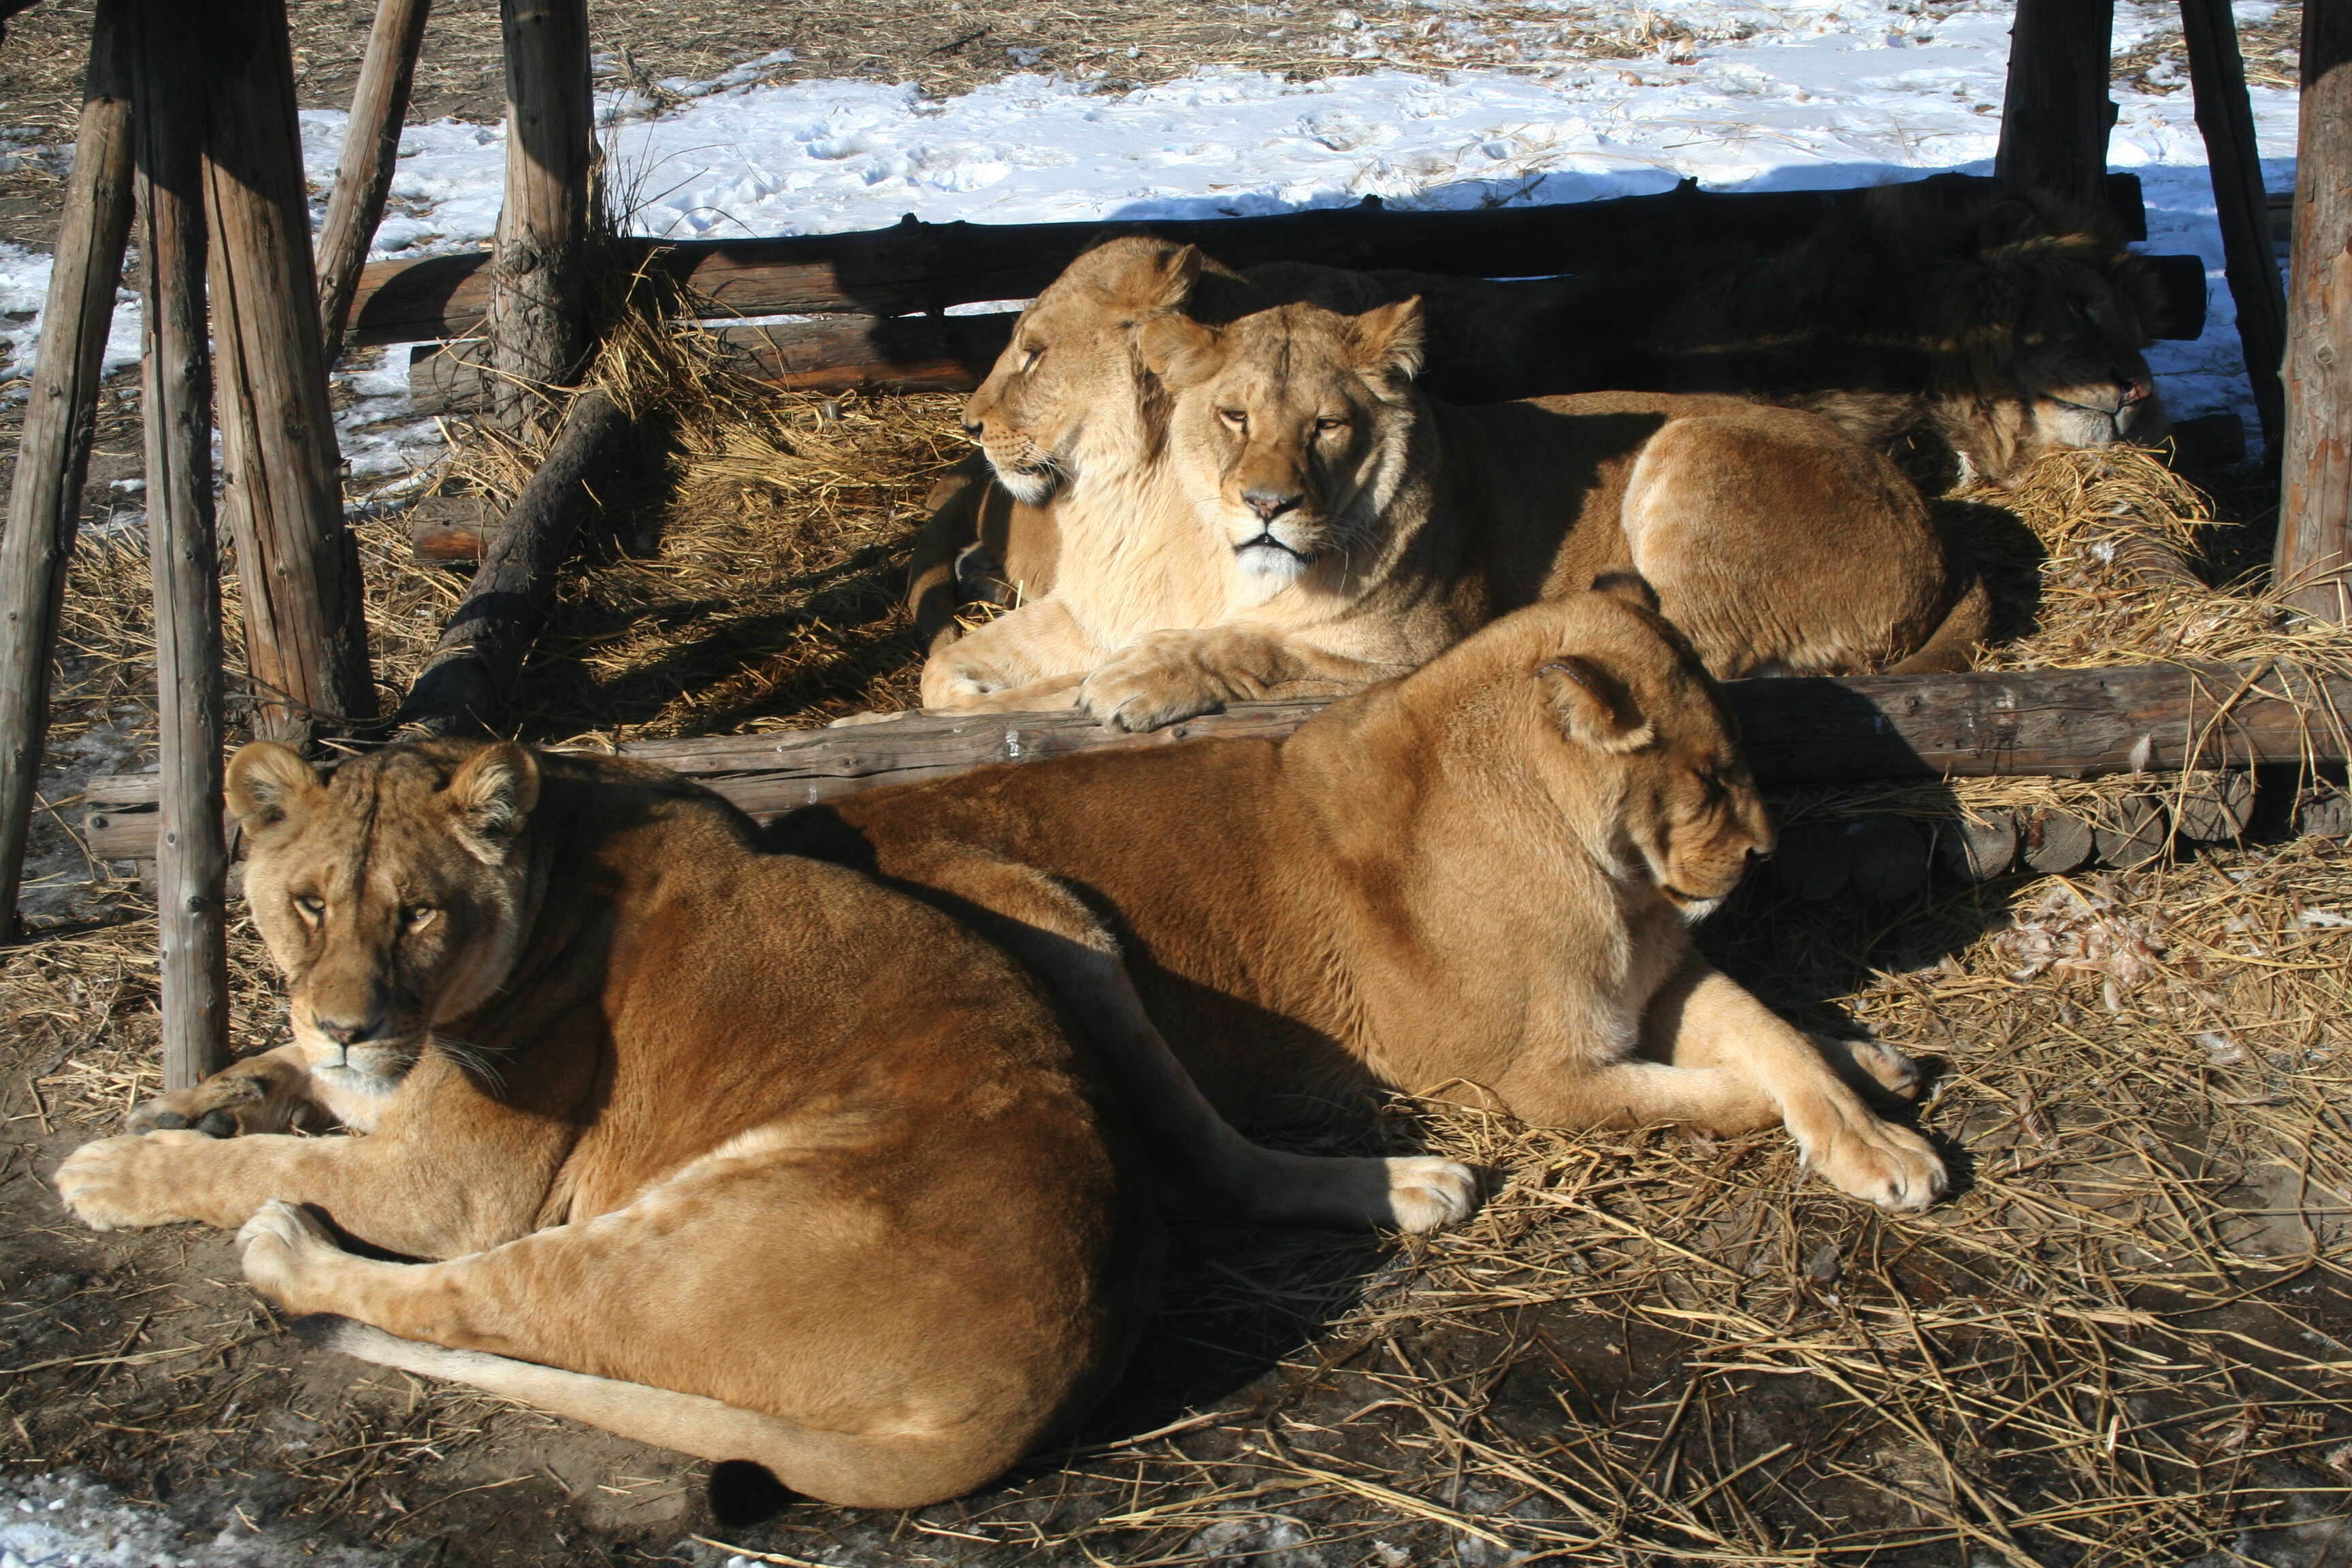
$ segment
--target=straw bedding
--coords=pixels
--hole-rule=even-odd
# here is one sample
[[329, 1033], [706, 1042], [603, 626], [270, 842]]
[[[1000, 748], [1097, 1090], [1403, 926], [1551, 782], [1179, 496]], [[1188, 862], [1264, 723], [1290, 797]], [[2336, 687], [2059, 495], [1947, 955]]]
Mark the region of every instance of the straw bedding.
[[[153, 929], [131, 890], [104, 885], [60, 908], [87, 921], [0, 958], [1, 1089], [16, 1150], [4, 1197], [25, 1229], [5, 1265], [9, 1300], [34, 1301], [52, 1274], [76, 1282], [62, 1303], [3, 1321], [0, 1443], [11, 1463], [85, 1464], [135, 1492], [150, 1472], [232, 1490], [264, 1471], [282, 1517], [447, 1563], [562, 1557], [550, 1532], [621, 1561], [1362, 1564], [1528, 1561], [2157, 1564], [2341, 1561], [2352, 1489], [2352, 1131], [2346, 1119], [2352, 855], [2333, 840], [2221, 847], [2141, 872], [1936, 884], [1906, 904], [1801, 904], [1753, 884], [1704, 933], [1719, 962], [1811, 1028], [1874, 1032], [1943, 1064], [1924, 1124], [1948, 1143], [1962, 1190], [1925, 1217], [1871, 1213], [1804, 1179], [1785, 1139], [1537, 1133], [1455, 1105], [1399, 1103], [1387, 1137], [1469, 1158], [1496, 1173], [1491, 1204], [1464, 1230], [1395, 1248], [1351, 1238], [1182, 1225], [1164, 1311], [1125, 1392], [1078, 1443], [973, 1499], [901, 1518], [796, 1508], [759, 1525], [728, 1526], [684, 1496], [682, 1462], [622, 1444], [572, 1450], [548, 1419], [456, 1391], [306, 1362], [274, 1335], [217, 1237], [90, 1237], [44, 1206], [35, 1179], [153, 1088]], [[925, 490], [960, 453], [950, 399], [777, 396], [743, 383], [691, 329], [633, 325], [598, 374], [641, 417], [641, 445], [524, 680], [518, 722], [533, 740], [812, 725], [842, 710], [909, 702], [914, 645], [895, 597]], [[2116, 564], [2150, 537], [2227, 576], [2249, 533], [2152, 461], [2128, 455], [2055, 459], [1981, 522], [2016, 634], [1987, 659], [2001, 667], [2273, 656], [2345, 668], [2352, 638], [2293, 622], [2256, 591], [2147, 580]], [[134, 756], [149, 741], [144, 553], [123, 537], [92, 542], [75, 565], [47, 844], [56, 849], [78, 759]], [[400, 516], [362, 523], [376, 658], [390, 690], [418, 667], [463, 577], [409, 561]], [[2125, 784], [1975, 781], [1789, 796], [1783, 817], [2091, 797]], [[532, 455], [479, 432], [462, 440], [443, 485], [509, 496]], [[248, 929], [234, 941], [239, 1043], [278, 1038], [282, 1014]], [[262, 1411], [307, 1421], [299, 1449]]]

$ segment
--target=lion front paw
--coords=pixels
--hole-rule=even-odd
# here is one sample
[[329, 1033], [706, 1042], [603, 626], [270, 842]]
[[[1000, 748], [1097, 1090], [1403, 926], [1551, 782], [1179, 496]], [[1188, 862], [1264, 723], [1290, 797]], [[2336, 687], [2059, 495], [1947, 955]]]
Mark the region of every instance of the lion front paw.
[[1867, 1116], [1858, 1121], [1843, 1120], [1828, 1136], [1800, 1141], [1806, 1163], [1830, 1184], [1845, 1194], [1895, 1211], [1924, 1211], [1948, 1189], [1948, 1176], [1944, 1163], [1927, 1139], [1909, 1128]]
[[241, 1226], [237, 1237], [247, 1279], [257, 1289], [297, 1312], [321, 1310], [313, 1304], [320, 1268], [348, 1258], [327, 1227], [301, 1206], [283, 1200], [269, 1200]]
[[160, 1225], [191, 1218], [178, 1199], [184, 1183], [184, 1150], [215, 1142], [207, 1133], [186, 1130], [165, 1130], [141, 1135], [119, 1135], [87, 1143], [68, 1156], [57, 1171], [54, 1183], [69, 1211], [100, 1231]]
[[1479, 1178], [1470, 1168], [1454, 1161], [1427, 1156], [1390, 1158], [1387, 1162], [1391, 1224], [1408, 1235], [1437, 1231], [1461, 1222], [1476, 1209], [1481, 1195]]
[[1119, 652], [1088, 676], [1080, 689], [1080, 704], [1104, 727], [1131, 731], [1150, 731], [1220, 709], [1235, 695], [1232, 688], [1201, 659], [1188, 635], [1162, 633], [1149, 637]]
[[918, 713], [920, 710], [901, 710], [887, 711], [867, 710], [839, 717], [828, 722], [827, 728], [857, 727], [900, 721]]
[[191, 1129], [216, 1139], [276, 1129], [263, 1123], [268, 1098], [268, 1083], [249, 1073], [223, 1072], [187, 1089], [163, 1095], [135, 1107], [125, 1119], [125, 1130], [132, 1134]]

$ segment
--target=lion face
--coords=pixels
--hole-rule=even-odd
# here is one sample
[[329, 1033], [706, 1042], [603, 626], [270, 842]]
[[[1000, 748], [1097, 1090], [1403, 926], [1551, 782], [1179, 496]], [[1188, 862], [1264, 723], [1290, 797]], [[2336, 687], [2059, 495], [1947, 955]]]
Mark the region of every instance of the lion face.
[[1138, 332], [1146, 322], [1181, 310], [1202, 274], [1204, 259], [1198, 247], [1130, 237], [1114, 239], [1079, 257], [1021, 313], [1010, 342], [964, 409], [963, 428], [980, 444], [1001, 485], [1020, 501], [1040, 506], [1085, 468], [1116, 462], [1149, 442], [1148, 420], [1157, 389], [1139, 359]]
[[1143, 354], [1173, 395], [1169, 424], [1170, 451], [1177, 475], [1202, 517], [1231, 550], [1237, 569], [1263, 598], [1328, 562], [1339, 569], [1370, 557], [1416, 413], [1409, 384], [1421, 361], [1422, 315], [1417, 297], [1349, 317], [1309, 304], [1286, 304], [1216, 330], [1178, 317], [1154, 322], [1144, 332]]
[[528, 925], [532, 859], [525, 830], [540, 788], [537, 763], [521, 746], [438, 743], [397, 747], [346, 763], [325, 783], [296, 752], [270, 742], [241, 748], [227, 768], [227, 799], [252, 843], [246, 889], [255, 921], [289, 986], [291, 1028], [313, 1071], [347, 1089], [388, 1094], [412, 1068], [436, 1027], [488, 1002], [508, 980]]

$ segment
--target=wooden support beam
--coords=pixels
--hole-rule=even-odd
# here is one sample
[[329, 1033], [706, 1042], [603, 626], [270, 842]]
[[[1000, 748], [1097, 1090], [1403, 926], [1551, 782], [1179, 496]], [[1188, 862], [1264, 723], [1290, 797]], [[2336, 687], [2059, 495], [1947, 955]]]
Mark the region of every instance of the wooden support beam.
[[[1671, 248], [1732, 240], [1770, 248], [1791, 243], [1864, 198], [1864, 190], [1704, 194], [1689, 182], [1669, 194], [1596, 202], [1457, 212], [1391, 212], [1375, 204], [1238, 219], [1027, 225], [902, 224], [878, 231], [775, 238], [692, 241], [620, 240], [620, 254], [710, 303], [709, 316], [843, 312], [885, 318], [935, 311], [960, 304], [1032, 298], [1077, 254], [1111, 235], [1143, 232], [1194, 243], [1230, 267], [1287, 260], [1490, 277], [1538, 277], [1612, 266], [1645, 267]], [[489, 252], [474, 252], [373, 264], [365, 269], [349, 341], [354, 343], [446, 341], [473, 334], [483, 320], [493, 290]], [[2129, 238], [2146, 237], [2137, 178], [2116, 174], [2092, 200], [2115, 213]], [[1987, 183], [1966, 175], [1934, 175], [1931, 181], [1968, 188]]]
[[485, 558], [398, 716], [399, 724], [430, 733], [494, 729], [503, 716], [505, 704], [582, 522], [598, 505], [594, 489], [628, 427], [627, 416], [604, 392], [592, 390], [574, 399], [552, 446], [488, 545]]
[[210, 98], [203, 183], [209, 226], [225, 494], [236, 545], [249, 672], [259, 701], [257, 734], [299, 744], [362, 724], [375, 715], [356, 543], [342, 516], [340, 457], [330, 403], [284, 0], [213, 0], [204, 9], [197, 54]]
[[[2037, 774], [2084, 777], [2153, 769], [2341, 763], [2352, 754], [2352, 741], [2331, 715], [2352, 712], [2352, 678], [2274, 667], [2152, 665], [2120, 668], [1743, 680], [1726, 687], [1757, 777], [1768, 784], [1853, 779]], [[1087, 751], [1153, 747], [1200, 735], [1280, 737], [1322, 709], [1322, 701], [1243, 704], [1147, 735], [1107, 731], [1079, 712], [912, 716], [888, 723], [810, 731], [623, 742], [619, 753], [694, 776], [756, 816], [766, 816], [867, 787], [940, 776], [984, 763], [1029, 761]], [[100, 859], [139, 859], [153, 835], [140, 818], [154, 790], [152, 777], [135, 775], [92, 782], [89, 842]], [[2080, 853], [2070, 868], [2090, 855], [2089, 826], [2083, 824]]]
[[331, 364], [338, 356], [366, 256], [380, 224], [397, 159], [399, 142], [431, 0], [378, 0], [330, 201], [318, 242], [320, 322], [326, 359]]
[[2289, 297], [2282, 512], [2273, 565], [2275, 577], [2302, 609], [2340, 622], [2352, 618], [2352, 4], [2345, 0], [2308, 0], [2304, 12], [2298, 169]]
[[2096, 205], [2104, 191], [2107, 141], [2117, 112], [2110, 98], [2113, 0], [2018, 0], [2012, 26], [1995, 178], [2006, 186], [2045, 190], [2087, 206]]
[[69, 560], [76, 541], [106, 343], [112, 321], [132, 209], [131, 5], [134, 0], [100, 0], [94, 16], [84, 100], [9, 497], [5, 537], [0, 537], [0, 941], [17, 931], [17, 896], [46, 736], [56, 629]]
[[584, 289], [586, 250], [593, 214], [590, 174], [595, 151], [586, 0], [500, 0], [506, 60], [507, 130], [505, 183], [488, 322], [495, 368], [494, 404], [500, 417], [510, 424], [537, 419], [546, 407], [541, 389], [568, 384], [582, 364], [587, 344]]
[[[154, 587], [160, 773], [156, 776], [163, 1062], [166, 1089], [184, 1088], [227, 1065], [229, 1058], [225, 900], [228, 850], [223, 816], [221, 615], [212, 485], [210, 368], [205, 312], [205, 80], [191, 68], [200, 21], [179, 0], [136, 0], [134, 75], [140, 252], [145, 263], [143, 405], [152, 563]], [[316, 346], [311, 321], [305, 317], [303, 337]]]
[[2230, 0], [2180, 0], [2199, 128], [2205, 142], [2225, 252], [2227, 278], [2235, 306], [2239, 336], [2268, 453], [2275, 458], [2284, 426], [2284, 394], [2280, 373], [2285, 348], [2285, 301], [2262, 174], [2253, 118]]

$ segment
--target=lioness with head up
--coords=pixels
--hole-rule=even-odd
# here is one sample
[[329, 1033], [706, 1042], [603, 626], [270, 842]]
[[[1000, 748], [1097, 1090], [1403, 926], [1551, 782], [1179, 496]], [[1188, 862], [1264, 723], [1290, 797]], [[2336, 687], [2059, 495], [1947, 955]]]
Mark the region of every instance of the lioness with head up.
[[854, 795], [783, 818], [775, 842], [929, 889], [943, 905], [1020, 942], [1023, 953], [1085, 1011], [1097, 1037], [1163, 1038], [1221, 1111], [1245, 1124], [1344, 1111], [1372, 1086], [1491, 1102], [1530, 1123], [1575, 1128], [1675, 1122], [1731, 1134], [1784, 1122], [1811, 1168], [1841, 1191], [1895, 1209], [1923, 1208], [1945, 1188], [1944, 1166], [1920, 1135], [1873, 1114], [1855, 1083], [1913, 1094], [1919, 1076], [1903, 1055], [1873, 1042], [1817, 1046], [1699, 957], [1686, 928], [1729, 893], [1773, 838], [1716, 689], [1686, 638], [1641, 603], [1638, 583], [1568, 595], [1499, 620], [1412, 675], [1337, 703], [1281, 742], [1213, 738], [1166, 748], [1081, 753]]
[[[1812, 415], [1721, 397], [1614, 393], [1459, 409], [1424, 399], [1412, 384], [1423, 349], [1419, 304], [1411, 300], [1346, 317], [1310, 304], [1285, 305], [1207, 327], [1180, 310], [1198, 253], [1135, 240], [1073, 264], [1097, 307], [1133, 323], [1129, 363], [1055, 371], [1089, 390], [1067, 401], [1041, 397], [1047, 348], [1023, 371], [1003, 361], [972, 404], [991, 462], [1052, 499], [1060, 550], [1052, 592], [935, 651], [923, 672], [926, 708], [1003, 710], [1080, 704], [1108, 724], [1151, 729], [1236, 700], [1338, 693], [1412, 668], [1494, 616], [1624, 570], [1644, 575], [1717, 676], [1946, 668], [1960, 664], [1989, 617], [1983, 585], [1939, 533], [1917, 494], [1887, 460]], [[1058, 319], [1072, 300], [1040, 297]]]
[[[850, 870], [762, 850], [753, 823], [717, 797], [657, 768], [502, 746], [433, 742], [347, 761], [328, 783], [283, 747], [249, 745], [230, 764], [229, 798], [252, 843], [246, 889], [255, 921], [289, 981], [294, 1042], [134, 1111], [131, 1133], [84, 1145], [57, 1173], [67, 1205], [100, 1229], [191, 1221], [241, 1229], [247, 1278], [291, 1312], [337, 1314], [327, 1342], [363, 1359], [480, 1386], [650, 1443], [715, 1460], [756, 1460], [793, 1489], [837, 1504], [909, 1508], [968, 1491], [1079, 1419], [1120, 1372], [1153, 1290], [1160, 1240], [1150, 1181], [1123, 1130], [1133, 1113], [1195, 1194], [1246, 1215], [1427, 1227], [1467, 1208], [1470, 1173], [1444, 1161], [1314, 1160], [1255, 1149], [1216, 1118], [1171, 1059], [1106, 1058], [1075, 1045], [1028, 971], [950, 918]], [[385, 1262], [350, 1252], [303, 1205], [373, 1247], [433, 1262]], [[326, 1117], [354, 1136], [287, 1137], [296, 1121]]]

